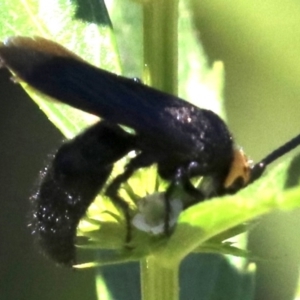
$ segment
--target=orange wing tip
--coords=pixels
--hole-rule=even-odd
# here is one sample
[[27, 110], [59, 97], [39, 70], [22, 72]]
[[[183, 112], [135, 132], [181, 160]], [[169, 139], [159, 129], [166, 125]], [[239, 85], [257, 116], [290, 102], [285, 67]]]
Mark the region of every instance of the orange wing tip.
[[33, 37], [13, 36], [5, 39], [0, 45], [0, 47], [16, 48], [20, 48], [31, 49], [34, 51], [38, 51], [49, 54], [57, 56], [66, 57], [71, 57], [78, 60], [83, 61], [83, 59], [74, 53], [63, 46], [53, 41], [40, 37], [37, 36]]

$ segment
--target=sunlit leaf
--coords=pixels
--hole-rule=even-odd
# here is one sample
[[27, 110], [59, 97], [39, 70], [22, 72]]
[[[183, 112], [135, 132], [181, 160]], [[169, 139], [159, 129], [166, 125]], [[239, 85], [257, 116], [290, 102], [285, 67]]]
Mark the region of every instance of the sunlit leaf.
[[[0, 41], [10, 36], [41, 36], [56, 41], [74, 52], [92, 64], [109, 70], [113, 72], [120, 73], [120, 64], [114, 36], [107, 12], [103, 1], [79, 1], [57, 0], [50, 1], [44, 0], [1, 0], [0, 21]], [[52, 122], [66, 137], [71, 138], [89, 124], [95, 122], [96, 118], [63, 104], [50, 101], [45, 101], [46, 97], [24, 85], [24, 88]], [[95, 14], [96, 10], [100, 13]]]

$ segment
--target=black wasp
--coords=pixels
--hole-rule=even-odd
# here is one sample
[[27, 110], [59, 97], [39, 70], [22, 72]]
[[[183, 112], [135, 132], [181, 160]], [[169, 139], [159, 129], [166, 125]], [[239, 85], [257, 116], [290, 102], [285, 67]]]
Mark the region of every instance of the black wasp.
[[[267, 156], [259, 163], [250, 165], [242, 152], [235, 147], [232, 136], [224, 122], [212, 111], [199, 108], [175, 96], [156, 90], [137, 81], [119, 76], [93, 66], [83, 60], [57, 43], [41, 38], [13, 37], [6, 40], [0, 47], [0, 57], [2, 64], [8, 68], [19, 78], [39, 91], [74, 107], [101, 117], [100, 121], [73, 139], [63, 144], [54, 156], [52, 163], [44, 172], [39, 189], [35, 196], [36, 208], [34, 215], [35, 230], [46, 253], [60, 264], [71, 265], [75, 262], [75, 241], [77, 225], [89, 206], [106, 182], [112, 170], [114, 163], [134, 149], [137, 155], [128, 162], [123, 173], [114, 178], [104, 193], [123, 209], [128, 225], [126, 241], [131, 239], [129, 205], [117, 194], [121, 186], [137, 170], [157, 163], [159, 175], [170, 183], [165, 193], [166, 220], [165, 230], [168, 231], [168, 216], [170, 209], [169, 199], [175, 185], [180, 184], [189, 195], [194, 199], [194, 203], [216, 196], [234, 193], [260, 177], [268, 164], [300, 144], [300, 134], [296, 137]], [[190, 179], [196, 176], [204, 176], [203, 182], [198, 189], [191, 184]], [[120, 125], [133, 129], [134, 134], [128, 133]]]

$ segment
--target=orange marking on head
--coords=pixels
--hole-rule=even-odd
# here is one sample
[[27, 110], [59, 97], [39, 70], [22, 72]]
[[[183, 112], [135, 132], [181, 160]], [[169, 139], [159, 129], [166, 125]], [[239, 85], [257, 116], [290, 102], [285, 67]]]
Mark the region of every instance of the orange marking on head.
[[235, 149], [234, 152], [233, 160], [228, 174], [225, 180], [224, 185], [225, 188], [229, 188], [234, 184], [237, 179], [242, 179], [245, 185], [249, 182], [250, 178], [250, 167], [249, 162], [250, 162], [244, 153], [241, 149]]

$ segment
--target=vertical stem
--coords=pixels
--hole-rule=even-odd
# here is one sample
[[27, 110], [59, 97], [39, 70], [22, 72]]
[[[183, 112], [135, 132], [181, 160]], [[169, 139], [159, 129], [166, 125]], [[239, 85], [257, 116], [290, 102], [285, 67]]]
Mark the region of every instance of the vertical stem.
[[178, 264], [174, 265], [173, 268], [167, 268], [161, 265], [161, 262], [157, 261], [154, 256], [150, 256], [141, 261], [141, 274], [142, 300], [179, 300], [178, 272], [179, 266]]
[[176, 95], [178, 88], [178, 0], [152, 0], [145, 3], [143, 11], [144, 23], [144, 63], [147, 83], [156, 88], [167, 92]]
[[[146, 83], [156, 88], [172, 94], [177, 95], [178, 89], [178, 0], [151, 0], [144, 3], [143, 13], [144, 21], [143, 25], [144, 31], [144, 71], [145, 69], [144, 79]], [[150, 256], [141, 261], [141, 287], [143, 300], [175, 300], [179, 299], [179, 283], [178, 272], [179, 264], [175, 262], [173, 268], [167, 268], [154, 258]]]

